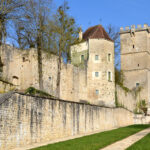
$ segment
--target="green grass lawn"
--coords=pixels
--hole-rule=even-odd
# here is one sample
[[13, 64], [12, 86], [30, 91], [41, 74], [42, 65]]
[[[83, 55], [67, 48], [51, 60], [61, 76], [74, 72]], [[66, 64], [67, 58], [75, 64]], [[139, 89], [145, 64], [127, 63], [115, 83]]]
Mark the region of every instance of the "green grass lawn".
[[142, 139], [138, 141], [127, 149], [125, 150], [150, 150], [150, 134], [149, 134], [143, 138]]
[[112, 131], [107, 131], [91, 135], [66, 141], [53, 144], [48, 145], [41, 147], [33, 149], [35, 150], [99, 150], [99, 149], [111, 144], [119, 140], [121, 140], [144, 129], [150, 127], [150, 125], [133, 125], [131, 126], [123, 127], [118, 129], [110, 130]]

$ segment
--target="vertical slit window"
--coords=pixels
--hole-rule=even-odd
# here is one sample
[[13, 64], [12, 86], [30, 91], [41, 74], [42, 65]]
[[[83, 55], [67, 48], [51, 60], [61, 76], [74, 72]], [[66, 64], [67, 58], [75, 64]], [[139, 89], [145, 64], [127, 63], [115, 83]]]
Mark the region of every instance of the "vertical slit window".
[[112, 79], [112, 75], [110, 71], [108, 73], [108, 81], [111, 81]]
[[111, 62], [111, 54], [109, 52], [108, 57], [108, 62]]

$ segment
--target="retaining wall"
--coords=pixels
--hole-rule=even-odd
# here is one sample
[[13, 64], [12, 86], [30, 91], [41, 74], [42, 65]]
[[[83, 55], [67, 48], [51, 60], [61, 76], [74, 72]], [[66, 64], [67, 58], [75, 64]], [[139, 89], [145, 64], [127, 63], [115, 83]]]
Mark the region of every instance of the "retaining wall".
[[77, 135], [84, 135], [89, 133], [93, 133], [128, 125], [134, 124], [134, 117], [133, 113], [125, 109], [121, 108], [109, 108], [79, 103], [60, 100], [49, 99], [38, 97], [29, 96], [17, 93], [11, 93], [1, 95], [0, 100], [0, 150], [9, 150], [9, 149], [23, 146], [30, 145], [34, 143], [40, 143], [54, 140]]

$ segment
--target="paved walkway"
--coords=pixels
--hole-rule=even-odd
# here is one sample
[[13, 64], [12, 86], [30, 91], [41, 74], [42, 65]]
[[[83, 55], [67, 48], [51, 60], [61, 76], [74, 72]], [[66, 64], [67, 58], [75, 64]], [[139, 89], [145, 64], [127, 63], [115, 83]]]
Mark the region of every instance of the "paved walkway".
[[150, 133], [150, 128], [148, 128], [146, 129], [141, 131], [129, 137], [117, 142], [106, 147], [100, 150], [124, 150], [139, 140], [145, 136], [149, 133]]

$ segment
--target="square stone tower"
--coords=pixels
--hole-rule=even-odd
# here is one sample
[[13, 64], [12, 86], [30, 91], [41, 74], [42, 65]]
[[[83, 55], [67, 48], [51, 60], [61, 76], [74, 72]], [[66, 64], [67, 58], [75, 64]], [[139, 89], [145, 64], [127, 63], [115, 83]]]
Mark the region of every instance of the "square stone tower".
[[108, 35], [104, 28], [100, 25], [96, 25], [98, 26], [91, 27], [85, 31], [83, 35], [83, 39], [81, 39], [81, 32], [80, 34], [80, 38], [81, 42], [71, 47], [72, 64], [79, 66], [86, 62], [87, 64], [87, 98], [89, 102], [106, 106], [115, 106], [115, 92], [114, 71], [114, 43]]
[[144, 24], [144, 26], [138, 25], [136, 29], [134, 24], [130, 27], [126, 27], [125, 29], [121, 28], [120, 31], [121, 51], [121, 68], [123, 72], [124, 76], [124, 85], [130, 89], [136, 88], [140, 86], [142, 87], [142, 89], [140, 93], [140, 98], [141, 100], [145, 99], [148, 102], [150, 102], [150, 26], [149, 28], [147, 24]]

